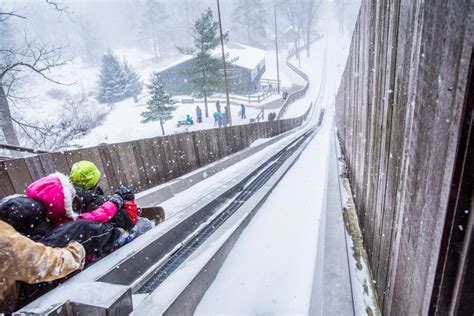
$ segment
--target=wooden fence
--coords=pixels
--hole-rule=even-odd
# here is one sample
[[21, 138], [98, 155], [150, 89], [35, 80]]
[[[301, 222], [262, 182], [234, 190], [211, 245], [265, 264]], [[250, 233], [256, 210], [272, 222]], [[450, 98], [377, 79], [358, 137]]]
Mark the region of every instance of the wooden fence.
[[151, 138], [62, 152], [43, 154], [25, 158], [0, 161], [0, 198], [15, 193], [23, 193], [27, 185], [43, 176], [57, 171], [68, 174], [73, 163], [82, 160], [90, 160], [98, 166], [102, 174], [101, 185], [107, 193], [117, 188], [120, 184], [124, 184], [139, 192], [163, 183], [246, 148], [257, 139], [271, 137], [288, 131], [300, 125], [306, 118], [307, 114], [297, 118], [271, 122], [256, 123], [217, 129], [211, 129]]
[[447, 210], [463, 112], [473, 44], [473, 1], [436, 0], [432, 1], [410, 0], [385, 0], [375, 1], [363, 0], [353, 37], [349, 56], [336, 99], [336, 117], [338, 133], [349, 168], [349, 173], [365, 243], [384, 315], [426, 315], [435, 312], [445, 314], [436, 305], [437, 268]]

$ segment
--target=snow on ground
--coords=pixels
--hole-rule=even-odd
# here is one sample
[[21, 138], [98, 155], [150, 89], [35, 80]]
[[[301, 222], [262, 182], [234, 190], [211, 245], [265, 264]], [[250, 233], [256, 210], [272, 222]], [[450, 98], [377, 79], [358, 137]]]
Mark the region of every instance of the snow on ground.
[[[106, 118], [102, 125], [93, 129], [90, 133], [77, 142], [83, 146], [92, 146], [102, 143], [113, 143], [157, 136], [161, 136], [162, 134], [159, 122], [150, 122], [145, 124], [141, 123], [142, 118], [140, 113], [146, 110], [146, 106], [144, 100], [136, 104], [132, 102], [123, 101], [115, 104], [114, 109]], [[166, 134], [204, 129], [214, 128], [214, 120], [211, 114], [215, 112], [215, 107], [214, 103], [209, 103], [209, 118], [204, 117], [204, 104], [200, 103], [192, 104], [177, 104], [178, 108], [174, 112], [174, 118], [164, 123], [164, 126]], [[246, 109], [247, 120], [239, 117], [240, 106], [231, 106], [232, 119], [234, 125], [248, 124], [250, 119], [258, 114], [258, 110], [251, 108]], [[177, 127], [177, 121], [185, 119], [186, 114], [192, 115], [195, 125]], [[199, 105], [203, 112], [203, 123], [199, 124], [195, 122], [196, 116], [195, 108]]]
[[[279, 50], [279, 59], [281, 90], [290, 89], [293, 85], [304, 86], [305, 81], [286, 65], [286, 58], [288, 54], [288, 49], [283, 48]], [[266, 68], [265, 72], [262, 77], [263, 78], [276, 79], [277, 77], [276, 57], [275, 50], [267, 50], [265, 58], [266, 64]]]

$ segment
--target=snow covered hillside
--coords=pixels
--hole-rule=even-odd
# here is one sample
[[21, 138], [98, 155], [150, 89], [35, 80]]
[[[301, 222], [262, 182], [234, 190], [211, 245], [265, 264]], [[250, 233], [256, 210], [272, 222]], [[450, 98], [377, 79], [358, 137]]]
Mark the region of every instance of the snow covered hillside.
[[[36, 122], [53, 121], [59, 119], [58, 114], [64, 113], [65, 99], [76, 100], [85, 95], [89, 104], [86, 110], [98, 116], [104, 116], [99, 125], [83, 136], [73, 142], [75, 146], [86, 147], [97, 145], [101, 143], [112, 143], [157, 136], [162, 134], [158, 123], [141, 123], [142, 119], [141, 114], [145, 109], [148, 97], [146, 87], [138, 97], [138, 104], [131, 98], [116, 103], [111, 106], [98, 103], [95, 98], [97, 86], [98, 68], [87, 66], [78, 59], [63, 67], [54, 74], [58, 81], [72, 83], [70, 86], [61, 86], [34, 76], [29, 79], [31, 88], [30, 92], [34, 97], [29, 100], [19, 100], [13, 109], [19, 116], [29, 121]], [[171, 120], [165, 123], [165, 130], [167, 134], [211, 128], [215, 127], [212, 114], [215, 110], [214, 102], [209, 103], [210, 118], [203, 117], [203, 123], [190, 126], [177, 127], [177, 121], [185, 118], [186, 114], [191, 115], [195, 121], [196, 115], [195, 109], [198, 105], [204, 112], [204, 104], [199, 102], [188, 104], [180, 104], [181, 99], [190, 97], [183, 96], [174, 98], [179, 102]], [[151, 54], [147, 54], [137, 49], [122, 49], [114, 51], [120, 59], [126, 59], [138, 72], [145, 83], [147, 82], [151, 73], [167, 67], [180, 57], [170, 58], [159, 63], [155, 63]], [[294, 85], [304, 85], [303, 80], [284, 64], [287, 49], [282, 48], [280, 59], [280, 74], [282, 90], [289, 89]], [[231, 106], [233, 124], [246, 124], [260, 112], [255, 103], [246, 108], [247, 119], [241, 119], [239, 115], [240, 106]], [[276, 66], [275, 51], [269, 50], [266, 54], [266, 71], [262, 77], [266, 78], [276, 78]]]

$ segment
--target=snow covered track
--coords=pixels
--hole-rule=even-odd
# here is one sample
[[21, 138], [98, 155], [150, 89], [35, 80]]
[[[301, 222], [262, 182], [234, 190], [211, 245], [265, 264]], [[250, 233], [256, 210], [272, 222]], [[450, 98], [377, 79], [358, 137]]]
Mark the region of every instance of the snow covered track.
[[[147, 234], [105, 258], [96, 264], [22, 309], [20, 312], [35, 315], [46, 315], [60, 310], [64, 311], [68, 310], [74, 313], [93, 315], [105, 312], [117, 315], [125, 315], [132, 311], [132, 293], [135, 307], [139, 305], [139, 301], [152, 292], [147, 302], [151, 301], [155, 292], [159, 292], [168, 283], [163, 276], [174, 276], [172, 283], [175, 289], [186, 288], [192, 282], [192, 278], [183, 283], [177, 282], [175, 275], [182, 275], [188, 271], [179, 264], [188, 262], [196, 257], [195, 249], [201, 252], [212, 251], [216, 238], [223, 242], [228, 239], [222, 237], [241, 225], [246, 217], [253, 212], [299, 155], [308, 141], [314, 135], [317, 121], [321, 119], [318, 111], [313, 107], [306, 124], [289, 136], [284, 148], [261, 163], [248, 174], [241, 174], [235, 178], [230, 186], [223, 186], [225, 190], [216, 190], [186, 209], [187, 216], [175, 216], [160, 225], [160, 229]], [[165, 302], [164, 295], [160, 294], [160, 303]], [[187, 306], [185, 303], [172, 306]], [[149, 303], [143, 303], [143, 309]], [[193, 302], [189, 297], [186, 301]]]
[[132, 314], [141, 315], [148, 313], [154, 313], [174, 315], [192, 314], [215, 277], [220, 267], [242, 231], [247, 225], [276, 185], [298, 158], [301, 153], [314, 136], [318, 127], [313, 127], [299, 137], [266, 162], [264, 167], [259, 169], [257, 175], [245, 180], [249, 185], [237, 184], [241, 187], [239, 193], [213, 218], [181, 248], [173, 254], [169, 260], [137, 291], [138, 294], [151, 293]]

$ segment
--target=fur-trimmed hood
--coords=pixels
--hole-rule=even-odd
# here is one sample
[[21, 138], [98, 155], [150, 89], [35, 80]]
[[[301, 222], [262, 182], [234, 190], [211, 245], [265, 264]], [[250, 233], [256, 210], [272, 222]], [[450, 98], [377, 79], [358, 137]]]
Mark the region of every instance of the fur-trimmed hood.
[[30, 198], [42, 203], [46, 210], [46, 217], [50, 219], [55, 227], [64, 223], [77, 218], [78, 214], [73, 211], [73, 201], [75, 194], [75, 189], [67, 176], [61, 173], [57, 172], [42, 178], [29, 185], [26, 190], [26, 195]]

